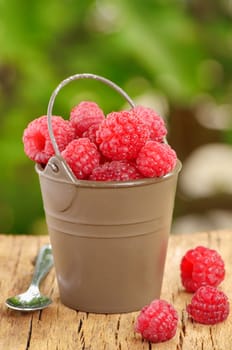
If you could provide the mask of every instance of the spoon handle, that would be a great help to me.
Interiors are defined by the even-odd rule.
[[[40,250],[36,261],[35,270],[33,275],[31,284],[36,286],[40,286],[39,285],[41,281],[47,274],[53,265],[53,258],[51,246],[50,244],[43,246]]]

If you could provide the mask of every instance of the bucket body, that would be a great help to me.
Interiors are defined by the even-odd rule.
[[[72,183],[68,177],[61,161],[58,165],[59,171],[56,175],[49,164],[43,169],[36,165],[36,170],[39,176],[46,219],[52,247],[61,302],[71,308],[82,311],[100,313],[119,313],[135,311],[140,309],[154,299],[160,297],[169,235],[172,217],[178,174],[181,166],[179,161],[173,172],[161,178],[155,179],[147,179],[125,182],[109,182],[81,181],[77,184]],[[55,158],[56,164],[60,160]]]

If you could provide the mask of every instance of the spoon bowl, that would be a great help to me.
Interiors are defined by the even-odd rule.
[[[52,301],[49,297],[45,296],[40,293],[32,294],[31,288],[27,290],[27,291],[23,293],[7,299],[5,303],[10,308],[14,310],[23,311],[29,311],[40,310],[47,307],[48,306],[52,303]]]
[[[39,285],[42,280],[47,274],[53,265],[53,259],[51,247],[50,245],[44,245],[41,249],[38,255],[32,281],[29,287],[25,292],[9,298],[5,302],[6,306],[14,310],[23,311],[34,311],[44,309],[52,303],[52,300],[48,297],[41,294],[39,289]]]

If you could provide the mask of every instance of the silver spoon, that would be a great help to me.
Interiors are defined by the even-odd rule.
[[[35,269],[30,286],[29,287],[26,292],[9,298],[5,302],[6,306],[12,309],[22,311],[30,311],[39,310],[47,307],[52,301],[49,297],[42,295],[39,290],[39,285],[42,280],[47,274],[53,265],[53,257],[51,247],[51,245],[45,245],[40,249],[36,262]]]

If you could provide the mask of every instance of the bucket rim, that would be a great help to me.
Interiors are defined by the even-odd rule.
[[[35,166],[35,169],[38,175],[49,179],[53,181],[77,186],[78,187],[101,188],[116,188],[114,189],[120,188],[127,187],[125,188],[131,187],[149,185],[161,182],[166,181],[175,176],[179,173],[182,167],[181,161],[178,158],[175,168],[170,172],[162,177],[148,178],[137,179],[128,181],[100,181],[84,180],[78,179],[74,182],[66,178],[54,177],[51,173],[46,171],[47,167],[49,167],[48,163],[44,169],[38,162]]]

